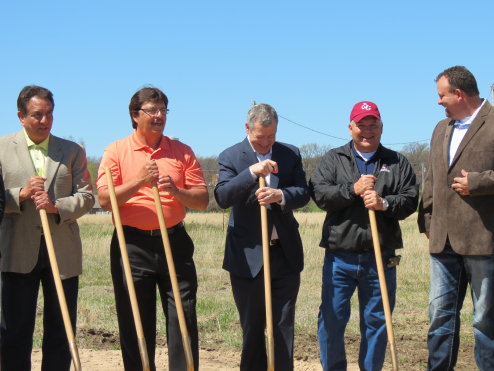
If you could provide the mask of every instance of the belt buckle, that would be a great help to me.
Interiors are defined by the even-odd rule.
[[[151,230],[150,229],[149,234],[151,237],[158,236],[160,235],[160,230],[158,229],[154,229],[156,230]]]

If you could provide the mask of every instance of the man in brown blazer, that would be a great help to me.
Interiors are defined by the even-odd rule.
[[[431,277],[429,307],[430,326],[428,336],[429,359],[428,370],[453,370],[456,363],[459,344],[460,312],[468,284],[470,285],[474,307],[473,324],[475,343],[475,359],[479,370],[494,370],[494,109],[486,99],[480,98],[475,77],[464,66],[454,66],[440,73],[436,79],[439,98],[438,103],[444,107],[448,118],[439,122],[434,131],[431,142],[428,174],[425,180],[423,195],[419,211],[419,230],[429,236]]]
[[[39,209],[45,209],[47,213],[72,325],[75,332],[78,286],[78,276],[82,271],[82,251],[78,225],[76,219],[88,212],[94,204],[90,176],[87,170],[85,152],[78,144],[51,135],[54,103],[52,94],[49,90],[36,86],[27,86],[20,92],[17,103],[19,120],[23,127],[21,131],[0,138],[0,169],[5,187],[5,214],[0,227],[1,277],[2,281],[1,300],[2,311],[1,322],[1,366],[4,371],[9,370],[22,371],[31,369],[31,352],[39,284],[43,287],[44,304],[43,321],[42,370],[69,370],[71,358],[47,252],[39,213]]]

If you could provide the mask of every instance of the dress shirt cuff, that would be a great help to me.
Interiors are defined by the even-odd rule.
[[[282,200],[277,203],[281,206],[285,206],[286,204],[285,195],[284,197],[284,193],[281,189],[282,195]]]

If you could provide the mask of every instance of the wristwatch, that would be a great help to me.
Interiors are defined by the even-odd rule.
[[[382,198],[382,201],[383,211],[386,211],[389,207],[389,202],[384,198]]]

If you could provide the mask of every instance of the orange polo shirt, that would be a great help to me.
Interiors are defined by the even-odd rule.
[[[152,159],[156,161],[160,176],[169,175],[177,186],[181,188],[200,186],[206,186],[201,168],[191,148],[177,140],[173,140],[165,136],[162,137],[159,148],[154,150],[141,142],[134,130],[132,135],[109,145],[105,150],[99,169],[96,184],[98,189],[107,185],[105,170],[106,166],[111,169],[114,185],[117,186],[134,180],[145,163]],[[153,193],[151,184],[147,184],[138,190],[129,200],[119,207],[122,224],[145,230],[159,229],[159,222],[156,212]],[[185,217],[186,212],[185,207],[168,192],[159,191],[167,228],[169,228],[181,222]]]

